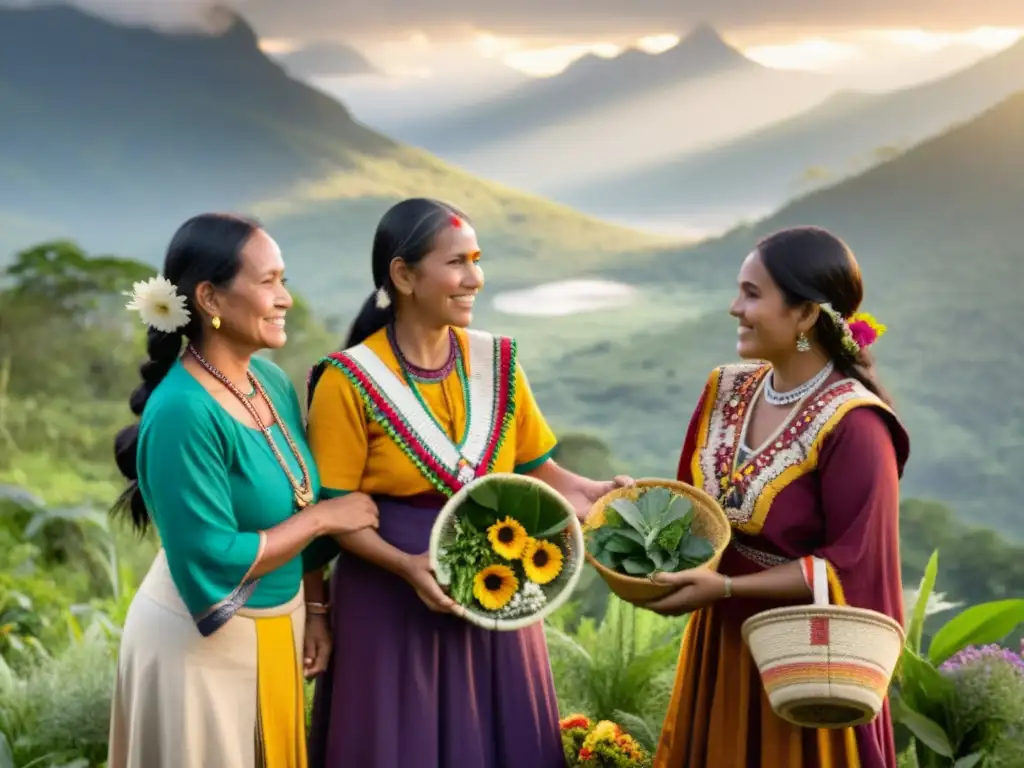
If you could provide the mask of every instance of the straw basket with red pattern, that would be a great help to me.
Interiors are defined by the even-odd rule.
[[[871,610],[829,604],[828,583],[825,560],[815,558],[813,565],[814,604],[779,608],[756,614],[744,622],[741,632],[757,666],[772,708],[782,718],[798,726],[810,728],[844,728],[871,722],[880,713],[905,640],[903,628],[892,618]]]

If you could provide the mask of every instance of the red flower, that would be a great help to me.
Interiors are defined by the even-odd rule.
[[[861,320],[857,320],[850,323],[849,327],[854,340],[862,350],[872,345],[878,339],[878,333],[868,322]]]

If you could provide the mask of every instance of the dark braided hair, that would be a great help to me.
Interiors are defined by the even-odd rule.
[[[132,413],[137,417],[141,416],[150,396],[178,360],[185,339],[198,343],[202,337],[203,325],[195,301],[196,288],[200,283],[209,282],[219,287],[228,287],[241,269],[241,251],[254,232],[260,229],[260,225],[252,220],[225,214],[201,214],[188,220],[177,230],[167,250],[162,273],[177,289],[178,294],[185,297],[190,319],[185,327],[169,333],[150,328],[147,333],[147,359],[140,367],[141,382],[130,395],[129,402]],[[130,482],[111,508],[112,515],[126,517],[139,534],[145,533],[150,523],[150,517],[138,487],[137,455],[139,426],[137,422],[119,431],[114,440],[115,459],[120,472]]]
[[[767,236],[758,243],[756,250],[772,279],[781,290],[787,305],[796,307],[806,303],[829,304],[844,318],[848,318],[858,311],[863,299],[864,289],[860,268],[852,251],[841,239],[824,229],[811,226],[802,226],[783,230]],[[866,349],[853,353],[843,346],[844,329],[834,322],[827,312],[821,311],[814,327],[815,337],[842,375],[857,380],[891,407],[892,400],[880,382],[875,370],[873,358]]]

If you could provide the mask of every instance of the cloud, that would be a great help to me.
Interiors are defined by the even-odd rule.
[[[963,28],[984,25],[1024,25],[1024,2],[1017,0],[899,0],[861,0],[856,3],[845,0],[514,0],[372,0],[238,0],[237,6],[260,29],[286,35],[304,36],[318,30],[344,34],[416,29],[431,30],[468,26],[506,35],[546,33],[572,35],[607,33],[611,31],[640,33],[684,31],[697,23],[707,22],[723,28],[763,25],[796,26],[894,26]]]
[[[848,0],[514,0],[321,0],[233,0],[229,3],[249,21],[262,36],[312,38],[336,37],[343,39],[371,34],[468,28],[484,29],[502,35],[550,34],[576,36],[614,32],[642,34],[683,31],[698,23],[707,22],[723,28],[771,25],[786,27],[847,26],[954,28],[1024,25],[1024,2],[1013,0],[899,0],[861,0],[855,3]],[[74,5],[132,23],[149,22],[162,26],[205,25],[209,0],[73,0]],[[41,5],[45,0],[0,0],[0,4]]]
[[[163,29],[197,29],[216,30],[224,20],[224,16],[213,11],[215,6],[208,0],[73,0],[63,3],[52,0],[0,0],[0,7],[26,8],[59,5],[70,5],[100,16],[127,24],[153,26]]]

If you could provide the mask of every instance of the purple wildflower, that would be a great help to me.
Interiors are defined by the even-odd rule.
[[[996,644],[981,646],[968,646],[950,658],[940,666],[940,671],[946,673],[956,672],[964,667],[988,660],[999,660],[1008,664],[1024,675],[1024,655],[1020,654]],[[1022,651],[1024,651],[1024,643],[1022,643]]]

